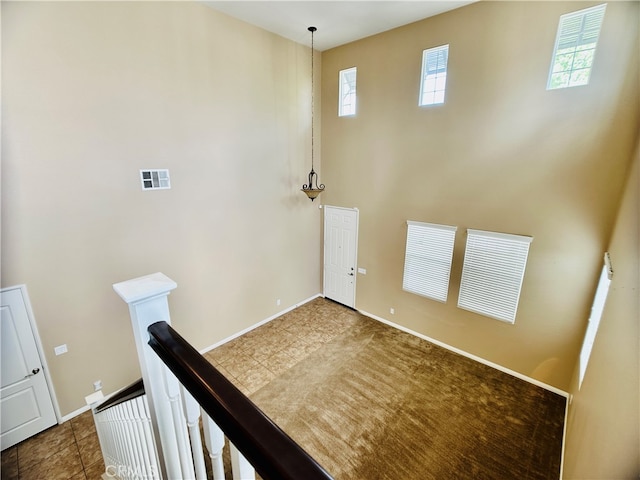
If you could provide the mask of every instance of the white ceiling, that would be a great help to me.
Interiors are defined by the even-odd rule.
[[[235,0],[233,1],[205,1],[204,3],[217,10],[301,44],[310,45],[312,36],[307,29],[310,25],[317,27],[314,37],[314,49],[322,51],[404,25],[472,3],[478,0],[446,0],[442,1],[428,0],[393,0],[389,1],[379,0],[325,1],[309,0],[305,1]]]

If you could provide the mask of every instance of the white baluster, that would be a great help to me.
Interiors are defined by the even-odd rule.
[[[105,449],[106,455],[104,459],[105,461],[105,465],[108,469],[116,463],[115,452],[114,429],[110,417],[113,412],[109,410],[101,413],[101,423],[103,426],[105,434]]]
[[[196,471],[196,478],[199,480],[206,480],[207,476],[201,435],[199,427],[200,413],[200,406],[189,392],[182,386],[182,393],[184,412],[191,442],[193,463]]]
[[[139,426],[133,411],[133,406],[131,401],[127,401],[123,405],[127,418],[127,422],[129,426],[128,431],[129,431],[131,447],[134,459],[134,463],[132,466],[136,475],[142,478],[146,468],[143,451],[140,442],[140,437]]]
[[[140,460],[143,466],[141,478],[150,479],[155,479],[159,478],[159,471],[151,434],[150,429],[150,422],[145,408],[146,400],[146,396],[140,396],[133,399],[130,405],[132,417],[135,423],[140,451]]]
[[[101,432],[99,439],[103,452],[103,456],[105,463],[105,468],[113,464],[113,450],[112,431],[110,423],[108,420],[108,412],[100,412],[97,417],[97,423]]]
[[[120,405],[117,405],[112,408],[114,417],[114,422],[116,437],[115,436],[116,452],[116,462],[115,467],[127,466],[129,459],[127,458],[126,437],[124,434],[124,428],[121,419]],[[121,471],[119,467],[117,475],[125,480],[129,478],[127,470]]]
[[[157,479],[161,478],[160,474],[159,461],[156,452],[149,409],[146,397],[146,395],[143,397],[139,397],[136,403],[138,414],[142,423],[144,434],[144,442],[146,446],[145,450],[148,458],[150,473],[150,478]]]
[[[137,466],[136,463],[136,456],[132,441],[130,420],[127,416],[126,408],[125,404],[119,404],[118,408],[120,420],[120,424],[122,428],[122,434],[124,441],[124,446],[123,450],[126,459],[124,465],[124,466],[127,471],[127,476],[133,478],[134,473]]]
[[[251,479],[255,480],[255,470],[253,467],[237,449],[231,442],[230,444],[230,452],[232,468],[232,472],[233,480],[247,480]]]
[[[203,427],[205,438],[205,443],[211,459],[213,475],[214,480],[225,480],[224,466],[223,461],[223,451],[225,438],[223,432],[213,420],[203,411],[202,413],[203,423]]]
[[[146,394],[143,394],[98,413],[93,410],[94,419],[107,475],[115,475],[123,480],[130,478],[135,479],[160,480],[160,470],[152,429]]]
[[[195,475],[191,450],[186,424],[181,405],[180,384],[177,379],[168,368],[164,368],[164,375],[166,394],[170,404],[178,447],[182,472],[181,480],[194,479]]]
[[[110,422],[110,433],[111,435],[113,448],[112,449],[112,461],[110,465],[112,468],[116,467],[122,463],[120,452],[119,431],[119,426],[117,422],[116,413],[116,408],[114,407],[113,409],[109,409],[108,411]]]
[[[105,426],[101,415],[94,412],[94,421],[103,459],[105,463],[105,466],[108,465],[109,452],[108,447],[108,436],[105,430]]]
[[[126,408],[124,404],[120,404],[118,407],[121,429],[121,433],[123,440],[123,447],[124,458],[123,465],[127,473],[127,478],[135,479],[136,460],[132,442],[129,419],[127,417],[126,412]]]

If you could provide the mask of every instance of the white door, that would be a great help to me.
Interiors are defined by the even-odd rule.
[[[358,210],[344,208],[325,206],[324,229],[324,296],[352,308],[355,308],[355,295],[358,227]]]
[[[0,291],[1,307],[0,342],[1,351],[0,366],[0,421],[1,425],[0,448],[3,450],[57,423],[54,407],[38,350],[27,308],[26,287],[15,287]]]

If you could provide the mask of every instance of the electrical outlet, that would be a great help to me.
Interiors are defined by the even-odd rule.
[[[276,306],[280,306],[281,305],[281,301],[282,300],[278,299],[276,301]]]
[[[68,352],[67,345],[65,344],[61,345],[60,345],[54,348],[55,355],[58,356]]]
[[[100,380],[98,380],[93,383],[94,391],[96,392],[102,390],[102,381]]]
[[[390,309],[390,314],[395,314],[395,310],[392,306]]]

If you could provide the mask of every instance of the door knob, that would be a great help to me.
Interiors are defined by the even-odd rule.
[[[39,373],[40,369],[41,368],[34,368],[31,373],[31,374],[26,375],[24,378],[27,378],[35,375]]]

